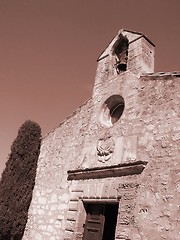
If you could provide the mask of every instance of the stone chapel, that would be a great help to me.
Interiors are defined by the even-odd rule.
[[[92,97],[88,100],[43,139],[39,158],[35,184],[32,201],[29,209],[28,220],[23,240],[163,240],[180,240],[180,143],[180,111],[179,107],[180,101],[180,72],[164,72],[154,73],[154,45],[144,34],[127,30],[120,30],[99,57],[97,61],[97,70]]]

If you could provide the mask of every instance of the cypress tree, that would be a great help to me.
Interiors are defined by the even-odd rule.
[[[18,134],[11,147],[11,152],[7,161],[5,170],[3,171],[0,183],[0,240],[18,240],[22,239],[28,215],[28,211],[32,197],[32,192],[34,187],[37,165],[38,157],[40,152],[41,136],[41,129],[38,124],[32,121],[28,120],[19,128]]]

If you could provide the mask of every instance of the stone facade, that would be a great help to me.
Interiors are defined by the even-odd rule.
[[[143,34],[125,30],[121,30],[108,46],[98,59],[97,72],[92,97],[56,128],[44,138],[38,163],[36,182],[33,193],[33,197],[29,211],[29,216],[23,240],[83,240],[84,228],[87,216],[86,205],[95,203],[102,204],[118,204],[117,222],[115,232],[115,240],[158,240],[162,239],[175,240],[180,239],[180,156],[179,144],[180,136],[179,106],[180,100],[180,73],[176,72],[168,73],[154,73],[154,45]],[[112,51],[120,34],[128,39],[127,65],[121,69],[119,61]],[[120,66],[117,71],[116,66]]]

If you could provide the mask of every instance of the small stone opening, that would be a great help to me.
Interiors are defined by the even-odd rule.
[[[129,41],[127,37],[122,35],[122,33],[120,33],[117,39],[112,48],[112,54],[115,55],[116,59],[115,67],[118,74],[127,70],[127,66],[128,54]]]
[[[125,105],[124,100],[120,95],[113,95],[107,99],[104,103],[102,107],[100,118],[100,122],[104,125],[109,127],[114,125],[120,118],[123,113]]]
[[[119,64],[121,63],[117,63],[116,65],[117,73],[123,72],[127,70],[127,64],[123,63]]]

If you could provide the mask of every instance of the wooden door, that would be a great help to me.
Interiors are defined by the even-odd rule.
[[[103,236],[104,225],[105,219],[104,213],[105,211],[105,206],[101,204],[88,204],[87,209],[87,216],[84,228],[84,231],[83,240],[102,240]]]

